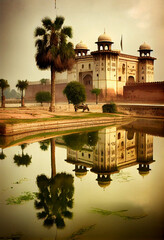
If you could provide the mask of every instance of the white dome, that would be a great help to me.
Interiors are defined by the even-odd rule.
[[[98,38],[98,42],[112,42],[112,41],[111,37],[104,32],[104,34],[100,35]]]
[[[144,42],[141,46],[140,44],[139,50],[151,50],[151,47],[147,44]]]
[[[82,41],[76,45],[76,49],[87,49],[88,51],[88,48],[86,44],[85,45]]]

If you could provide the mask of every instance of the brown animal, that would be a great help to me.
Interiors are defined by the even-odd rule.
[[[88,105],[86,103],[85,105],[83,104],[81,105],[76,105],[74,106],[75,112],[79,109],[83,109],[83,113],[86,109],[87,110],[89,111]]]

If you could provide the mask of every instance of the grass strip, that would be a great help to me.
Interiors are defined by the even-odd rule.
[[[65,120],[82,119],[94,118],[109,117],[107,118],[114,117],[118,117],[120,116],[116,114],[104,113],[84,113],[84,115],[76,116],[69,116],[55,115],[54,117],[48,118],[31,119],[14,119],[16,118],[10,119],[0,119],[4,121],[3,123],[0,123],[0,125],[4,126],[4,124],[11,124],[28,123],[32,123],[39,122],[52,121]]]

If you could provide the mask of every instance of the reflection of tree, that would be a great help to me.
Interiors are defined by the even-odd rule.
[[[40,148],[40,149],[44,151],[48,150],[48,148],[50,144],[50,139],[47,139],[39,142]]]
[[[44,219],[44,226],[48,227],[52,227],[54,223],[55,224],[57,228],[64,228],[65,226],[64,218],[72,218],[73,214],[70,210],[73,206],[73,197],[74,191],[73,180],[73,176],[69,174],[63,173],[61,173],[56,175],[56,176],[49,179],[45,175],[41,175],[37,177],[37,185],[39,189],[39,193],[37,195],[37,200],[35,200],[35,208],[43,211],[37,213],[38,220],[39,219]]]
[[[6,157],[7,156],[3,153],[3,149],[1,149],[0,158],[0,160],[4,160]]]
[[[98,140],[98,131],[93,131],[95,132],[88,132],[87,135],[87,141],[88,139],[87,144],[87,145],[91,146],[95,146],[97,144]]]
[[[15,153],[14,158],[14,163],[18,164],[17,165],[17,166],[21,166],[22,165],[27,167],[31,162],[32,156],[30,156],[26,153],[27,154],[24,154],[24,150],[27,146],[27,144],[23,144],[21,145],[20,145],[22,150],[22,154],[20,155],[21,154],[16,155]]]
[[[64,141],[67,146],[68,147],[74,150],[81,150],[82,148],[85,144],[89,146],[95,146],[97,144],[98,138],[98,131],[94,131],[96,132],[80,133],[79,133],[68,135],[63,136]]]

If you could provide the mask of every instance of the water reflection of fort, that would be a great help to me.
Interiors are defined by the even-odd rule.
[[[138,132],[134,132],[122,130],[115,127],[111,127],[103,129],[98,132],[98,140],[95,146],[90,146],[85,144],[81,150],[74,150],[67,147],[67,157],[66,161],[75,165],[75,169],[74,169],[76,177],[81,177],[86,175],[88,170],[86,169],[88,168],[97,175],[97,179],[99,186],[104,187],[110,184],[111,180],[111,174],[118,173],[121,169],[129,167],[134,165],[138,165],[138,171],[140,175],[145,175],[149,173],[150,169],[149,165],[153,162],[153,136],[144,133]]]

